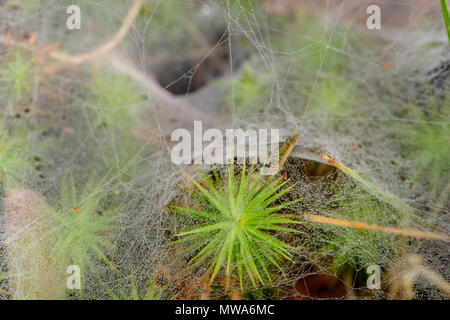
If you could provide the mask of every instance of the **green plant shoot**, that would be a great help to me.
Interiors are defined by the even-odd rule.
[[[15,184],[23,178],[25,171],[31,169],[31,165],[26,155],[28,155],[27,151],[29,147],[25,135],[21,136],[12,134],[1,125],[0,126],[0,184],[5,184],[7,187]]]
[[[200,226],[179,234],[181,242],[189,242],[193,244],[193,248],[201,248],[189,262],[194,263],[209,262],[210,282],[212,283],[219,272],[224,268],[228,285],[232,272],[236,270],[239,277],[241,291],[243,291],[243,274],[246,273],[254,286],[260,283],[264,284],[266,279],[271,282],[269,266],[275,266],[282,272],[281,262],[291,259],[292,246],[277,238],[275,232],[301,233],[300,231],[282,225],[302,223],[288,215],[277,212],[296,202],[292,201],[274,204],[291,190],[292,186],[282,189],[286,183],[272,177],[266,180],[262,179],[262,175],[254,172],[256,167],[252,166],[247,174],[245,163],[237,180],[233,162],[229,167],[227,184],[223,181],[215,171],[213,179],[200,171],[207,188],[203,187],[201,182],[191,179],[208,209],[196,209],[181,207],[172,207],[179,213],[200,222]]]
[[[97,257],[110,264],[104,250],[112,247],[114,245],[106,238],[106,234],[114,229],[113,221],[115,213],[110,210],[100,211],[100,195],[90,183],[85,186],[81,193],[78,194],[73,177],[69,179],[64,179],[61,189],[61,196],[60,211],[49,207],[48,212],[54,220],[54,226],[50,234],[57,239],[53,247],[54,257],[64,265],[71,263],[79,265],[82,271],[86,266],[93,269],[93,257]]]
[[[1,78],[6,84],[14,93],[15,99],[18,100],[25,94],[30,87],[30,83],[32,78],[32,61],[23,58],[21,52],[17,51],[14,55],[12,59],[7,65],[5,69],[2,73]]]
[[[442,12],[444,20],[445,26],[447,33],[449,41],[449,45],[450,43],[450,10],[448,5],[447,0],[440,0],[441,4]]]

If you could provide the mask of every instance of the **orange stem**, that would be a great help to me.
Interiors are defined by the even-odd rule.
[[[435,240],[441,240],[448,241],[450,240],[450,236],[447,234],[439,232],[434,232],[424,231],[413,229],[398,228],[366,223],[335,218],[319,215],[305,213],[306,219],[310,221],[315,222],[338,226],[354,228],[364,230],[375,231],[392,234],[410,237],[414,237]]]

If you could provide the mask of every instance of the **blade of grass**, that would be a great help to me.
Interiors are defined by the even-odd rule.
[[[450,45],[450,10],[448,5],[447,0],[440,0],[441,4],[442,12],[446,29],[448,37],[449,43]]]

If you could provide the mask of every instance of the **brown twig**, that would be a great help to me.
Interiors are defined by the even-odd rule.
[[[211,126],[220,127],[225,120],[214,114],[206,114],[189,105],[187,102],[176,98],[169,92],[163,88],[153,79],[137,68],[131,63],[121,56],[112,52],[115,47],[122,41],[131,27],[143,4],[144,0],[136,0],[133,4],[118,32],[114,35],[112,39],[92,51],[78,55],[72,55],[61,52],[53,44],[49,49],[49,45],[41,47],[37,47],[29,43],[15,40],[8,36],[0,36],[0,44],[11,46],[29,51],[40,56],[46,56],[70,65],[77,65],[94,60],[97,61],[110,63],[118,71],[128,76],[137,82],[148,93],[150,98],[162,109],[154,115],[158,117],[158,125],[162,132],[170,132],[176,127],[182,126],[187,127],[191,126],[194,120],[202,120],[207,127]],[[106,55],[108,55],[108,59],[98,59]]]
[[[332,225],[343,227],[347,227],[354,228],[362,230],[375,231],[392,234],[409,237],[413,237],[434,240],[450,241],[450,236],[444,233],[436,232],[423,231],[414,229],[398,228],[379,225],[374,224],[370,224],[354,221],[347,220],[320,215],[305,213],[305,218],[310,221],[315,222]]]
[[[144,2],[144,0],[135,0],[122,25],[118,32],[113,36],[113,38],[96,49],[90,52],[75,56],[63,53],[59,51],[55,51],[51,52],[49,56],[53,58],[58,60],[76,65],[97,58],[106,54],[116,47],[124,38],[128,32],[141,9]]]
[[[300,137],[300,136],[301,135],[297,134],[296,135],[289,138],[286,141],[282,146],[280,152],[279,170],[278,171],[282,170],[288,158]]]
[[[49,57],[70,64],[77,65],[99,57],[108,53],[118,45],[125,37],[131,27],[143,4],[144,0],[135,0],[119,30],[113,37],[113,38],[97,48],[89,52],[78,55],[70,55],[57,50],[54,50],[48,53]],[[11,45],[29,51],[39,51],[39,48],[35,47],[33,43],[29,43],[15,40],[9,37],[0,36],[0,43],[9,46]]]

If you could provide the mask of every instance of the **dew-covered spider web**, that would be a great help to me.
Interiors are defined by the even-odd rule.
[[[2,0],[0,6],[0,299],[448,299],[450,295],[449,247],[450,140],[450,50],[439,1],[426,0],[322,1],[306,0],[89,0]],[[244,275],[242,290],[235,268],[227,286],[224,268],[210,284],[210,261],[188,263],[208,242],[192,247],[177,242],[179,234],[199,226],[198,222],[169,210],[174,205],[197,209],[201,206],[188,175],[203,181],[194,165],[175,165],[171,160],[171,133],[178,128],[192,130],[194,121],[202,121],[203,128],[280,129],[280,145],[295,134],[300,136],[278,176],[294,187],[278,201],[300,200],[286,210],[304,223],[296,227],[301,234],[273,231],[267,233],[291,245],[291,259],[280,262],[284,274],[276,267],[269,270],[271,280],[254,284]],[[369,5],[380,7],[381,29],[368,29]],[[80,28],[68,28],[68,7],[75,4],[80,10]],[[68,266],[80,268],[80,288],[68,285]],[[379,283],[369,287],[370,265],[379,271]],[[227,181],[228,165],[213,166],[223,181]],[[327,163],[324,153],[350,171]],[[203,164],[197,166],[207,175],[212,175],[211,166]]]

